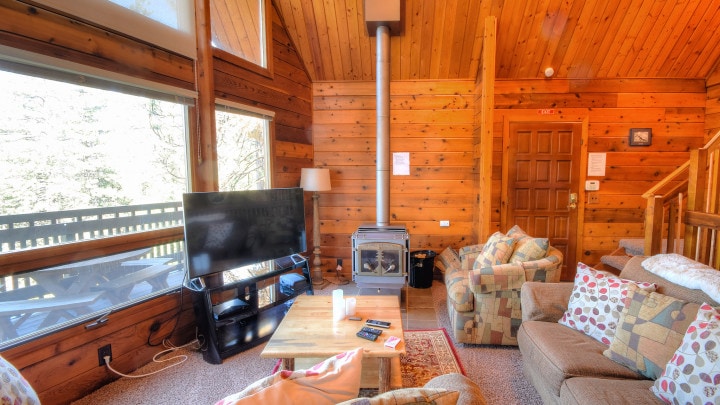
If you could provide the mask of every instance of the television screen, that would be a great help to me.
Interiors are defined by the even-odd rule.
[[[302,188],[282,188],[276,189],[222,192],[202,192],[184,193],[183,201],[184,228],[188,275],[191,279],[247,265],[301,253],[306,251],[305,214]]]

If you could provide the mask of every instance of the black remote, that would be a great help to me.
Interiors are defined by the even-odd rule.
[[[383,321],[377,320],[369,319],[366,321],[366,325],[375,327],[386,328],[384,329],[390,328],[390,322]]]
[[[378,335],[382,334],[383,331],[382,330],[366,326],[361,329],[361,331],[373,334]]]
[[[378,335],[372,333],[366,332],[362,331],[358,331],[356,335],[361,338],[366,339],[371,341],[375,341],[378,337]]]

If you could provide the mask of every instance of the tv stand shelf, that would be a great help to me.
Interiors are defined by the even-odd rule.
[[[206,361],[215,364],[221,364],[223,359],[268,340],[292,304],[294,298],[302,293],[313,294],[309,265],[307,259],[298,254],[281,258],[190,280],[187,285],[192,293],[194,310],[199,331],[204,339],[203,356]]]

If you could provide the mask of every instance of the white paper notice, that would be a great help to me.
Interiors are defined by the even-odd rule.
[[[410,171],[409,152],[394,152],[393,155],[393,175],[409,175]]]
[[[606,160],[606,153],[588,153],[588,176],[605,176]]]

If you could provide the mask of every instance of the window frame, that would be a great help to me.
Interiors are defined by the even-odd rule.
[[[163,94],[169,99],[174,99],[186,105],[186,117],[191,116],[195,107],[189,103],[196,104],[197,93],[190,91],[99,69],[84,65],[0,45],[0,64],[7,70],[22,74],[56,80],[60,77],[75,77],[75,81],[65,80],[74,84],[87,85],[89,81],[91,86],[117,92],[119,88],[127,90],[137,89],[136,94]],[[4,253],[0,254],[0,277],[8,276],[17,273],[99,257],[129,250],[184,240],[184,226],[171,227],[109,237]],[[189,165],[190,142],[194,128],[186,121],[186,159]],[[192,170],[188,170],[188,190],[191,189]],[[17,69],[27,69],[27,72],[18,72]],[[10,70],[8,66],[18,68]],[[44,71],[47,76],[40,76]]]

